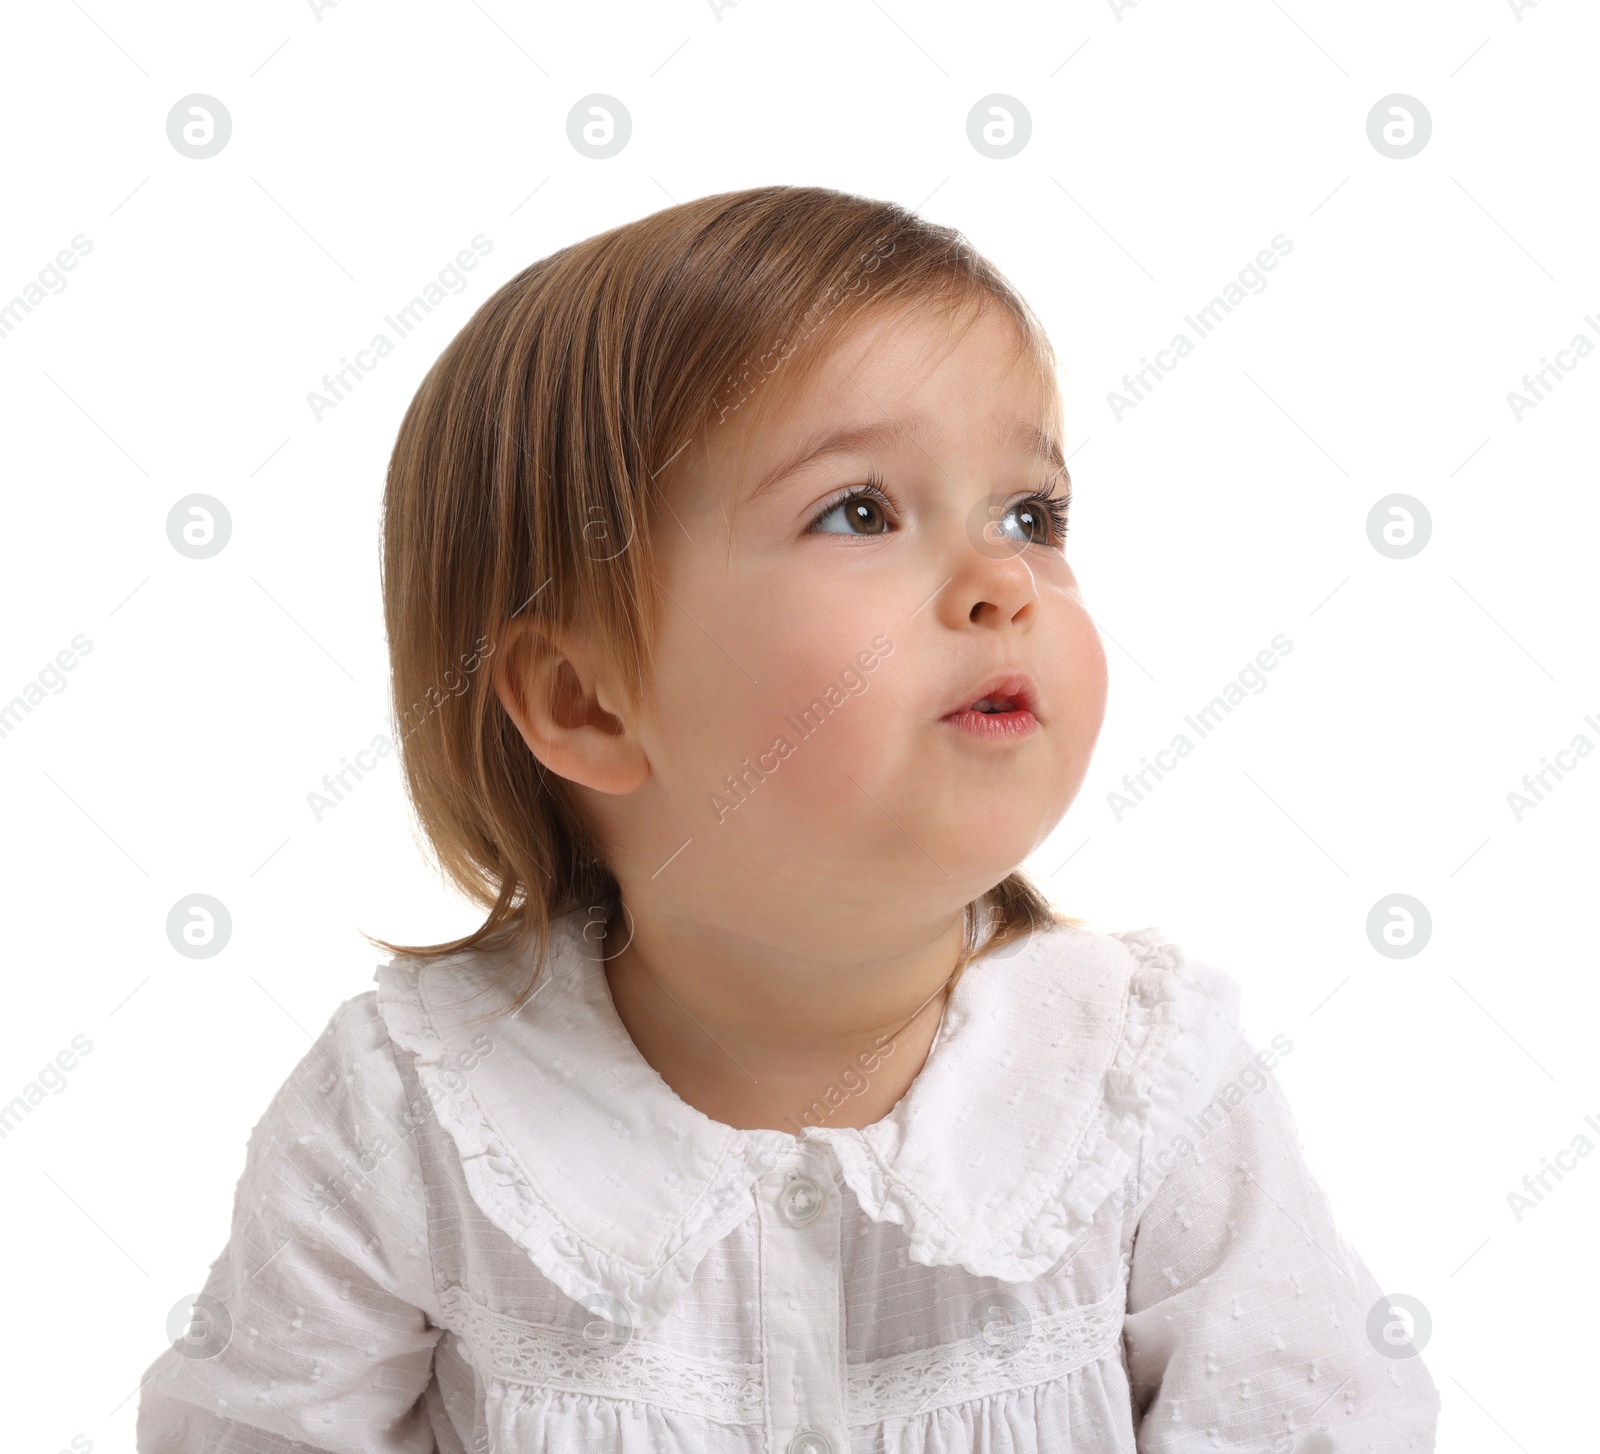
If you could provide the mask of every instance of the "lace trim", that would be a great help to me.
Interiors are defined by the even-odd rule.
[[[687,1355],[638,1335],[610,1349],[589,1348],[575,1331],[526,1322],[494,1311],[458,1285],[449,1287],[441,1298],[445,1324],[462,1341],[474,1366],[485,1375],[529,1388],[643,1402],[725,1424],[761,1425],[766,1418],[762,1365],[724,1364]],[[1126,1297],[1120,1281],[1100,1302],[1035,1320],[1016,1301],[997,1294],[994,1319],[962,1341],[847,1367],[847,1401],[850,1426],[871,1425],[1061,1379],[1103,1357],[1119,1340]]]
[[[1182,952],[1152,927],[1113,935],[1134,961],[1099,1096],[1081,1141],[1059,1166],[1040,1170],[1025,1189],[1030,1213],[1005,1232],[951,1226],[919,1188],[905,1185],[859,1133],[827,1135],[847,1183],[869,1217],[905,1227],[911,1260],[929,1266],[959,1262],[975,1274],[1013,1283],[1027,1283],[1056,1265],[1092,1226],[1099,1208],[1126,1183],[1151,1120],[1156,1076],[1175,1073],[1161,1061],[1179,1032],[1179,995],[1205,997],[1204,986],[1190,983]],[[647,1267],[624,1261],[591,1244],[536,1192],[512,1148],[501,1141],[469,1086],[448,1087],[440,1072],[448,1048],[444,1028],[433,1021],[418,972],[396,960],[379,968],[377,1004],[393,1041],[413,1053],[418,1077],[435,1099],[435,1112],[455,1142],[471,1195],[488,1216],[527,1252],[536,1266],[577,1303],[601,1289],[620,1299],[636,1326],[660,1320],[686,1290],[706,1252],[754,1210],[750,1189],[767,1168],[780,1133],[743,1133],[730,1137],[724,1161],[674,1229],[670,1242]],[[560,973],[564,945],[553,946],[552,973]]]
[[[524,1249],[537,1267],[567,1295],[579,1303],[600,1289],[621,1299],[635,1322],[653,1322],[663,1317],[688,1287],[705,1253],[755,1210],[749,1188],[769,1166],[773,1145],[785,1138],[782,1133],[729,1135],[724,1164],[680,1220],[669,1247],[654,1266],[636,1267],[596,1247],[562,1219],[531,1184],[514,1149],[501,1140],[465,1077],[452,1087],[441,1070],[452,1047],[432,1016],[419,972],[396,959],[379,966],[377,1004],[391,1039],[413,1054],[417,1075],[433,1102],[435,1114],[456,1145],[470,1194],[489,1219]],[[558,930],[551,944],[549,974],[564,976],[571,951],[567,930]]]
[[[1099,1302],[1040,1319],[1030,1319],[1015,1301],[996,1296],[995,1318],[964,1341],[848,1367],[848,1405],[850,1425],[877,1424],[892,1418],[911,1418],[935,1409],[1058,1380],[1098,1360],[1120,1340],[1126,1297],[1120,1282]]]
[[[1069,1243],[1090,1226],[1101,1203],[1125,1181],[1150,1120],[1156,1068],[1178,1031],[1178,993],[1185,966],[1182,950],[1151,927],[1113,935],[1127,946],[1138,965],[1130,980],[1129,1012],[1114,1060],[1103,1076],[1103,1097],[1098,1132],[1087,1138],[1080,1162],[1062,1187]]]
[[[1113,1060],[1103,1077],[1101,1102],[1095,1121],[1059,1186],[1049,1210],[1023,1231],[1013,1252],[1015,1269],[1026,1277],[1036,1276],[1055,1264],[1091,1228],[1100,1206],[1124,1184],[1150,1120],[1155,1072],[1178,1031],[1178,994],[1185,967],[1182,950],[1151,927],[1111,935],[1125,945],[1135,961],[1122,1030]]]
[[[475,1366],[488,1375],[528,1387],[644,1402],[722,1423],[758,1425],[764,1421],[765,1405],[761,1364],[724,1364],[693,1357],[637,1334],[618,1344],[598,1350],[585,1345],[579,1331],[530,1323],[501,1314],[474,1299],[463,1287],[451,1286],[441,1298],[446,1324],[463,1341]]]
[[[869,1216],[902,1224],[911,1242],[910,1259],[928,1265],[959,1262],[975,1274],[1013,1283],[1028,1282],[1055,1266],[1093,1225],[1097,1211],[1126,1181],[1151,1118],[1153,1085],[1164,1055],[1179,1032],[1178,999],[1186,971],[1182,951],[1152,927],[1110,935],[1126,948],[1134,962],[1114,1052],[1103,1075],[1100,1098],[1081,1142],[1059,1169],[1042,1173],[1028,1191],[1038,1210],[1005,1235],[991,1233],[988,1245],[978,1246],[920,1200],[916,1188],[903,1184],[878,1150],[864,1141],[841,1138],[832,1142],[846,1179]]]

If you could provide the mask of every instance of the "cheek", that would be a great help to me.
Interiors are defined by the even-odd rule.
[[[1074,793],[1084,777],[1105,716],[1108,688],[1108,669],[1103,643],[1088,614],[1076,604],[1060,618],[1050,686],[1052,706],[1050,728],[1057,761],[1065,778],[1064,785]]]
[[[1079,607],[1070,614],[1063,634],[1062,656],[1068,705],[1074,725],[1097,733],[1103,718],[1108,690],[1108,668],[1102,641],[1088,614]]]
[[[727,793],[724,778],[756,769],[777,775],[762,790],[769,799],[794,797],[797,804],[856,790],[840,770],[860,748],[875,715],[881,722],[896,656],[879,654],[871,638],[887,632],[869,603],[854,593],[847,601],[831,602],[811,589],[796,598],[766,583],[728,580],[723,589],[670,603],[658,645],[659,710],[653,766],[681,801],[703,803],[710,792]],[[871,669],[861,667],[862,651],[876,659]]]
[[[749,690],[748,734],[766,746],[781,734],[796,750],[785,763],[793,788],[830,793],[834,787],[855,792],[839,769],[860,751],[863,740],[880,727],[892,694],[884,689],[894,680],[895,655],[884,656],[871,644],[874,635],[884,635],[884,620],[876,620],[870,602],[854,596],[846,603],[831,603],[813,596],[804,602],[777,603],[754,623],[749,638],[760,682]]]

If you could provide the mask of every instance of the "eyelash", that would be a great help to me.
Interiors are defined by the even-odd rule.
[[[822,508],[812,519],[808,527],[808,533],[813,532],[822,520],[842,507],[862,498],[876,498],[887,504],[894,513],[902,514],[902,507],[877,470],[869,470],[866,484],[852,487],[842,492]],[[1047,484],[1024,496],[1016,504],[1035,500],[1042,506],[1051,522],[1052,543],[1059,545],[1064,543],[1069,528],[1068,519],[1072,495],[1070,478],[1063,492],[1057,494],[1054,476]]]

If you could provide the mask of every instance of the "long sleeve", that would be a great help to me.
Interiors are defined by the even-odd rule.
[[[404,1093],[370,991],[345,1002],[281,1088],[251,1134],[235,1197],[229,1240],[210,1270],[187,1331],[149,1366],[142,1387],[136,1434],[137,1454],[278,1454],[309,1450],[362,1454],[431,1454],[436,1445],[421,1396],[430,1382],[434,1346],[441,1333],[420,1307],[431,1285],[420,1173]]]
[[[1432,1451],[1439,1403],[1432,1381],[1405,1335],[1405,1323],[1390,1312],[1384,1290],[1335,1228],[1326,1198],[1305,1164],[1290,1110],[1270,1072],[1271,1051],[1259,1058],[1241,1035],[1209,1100],[1145,1147],[1148,1198],[1135,1228],[1124,1339],[1142,1454],[1213,1454],[1220,1449],[1258,1454],[1344,1454],[1348,1451]]]

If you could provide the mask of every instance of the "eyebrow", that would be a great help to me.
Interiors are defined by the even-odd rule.
[[[925,421],[896,418],[845,430],[821,430],[805,440],[799,448],[764,474],[746,499],[748,503],[763,495],[803,468],[821,459],[885,448],[897,444],[910,444],[922,449],[927,439],[928,431]],[[1046,460],[1059,472],[1067,468],[1059,442],[1047,431],[1029,421],[1013,417],[1003,433],[1007,443],[1033,457]]]

